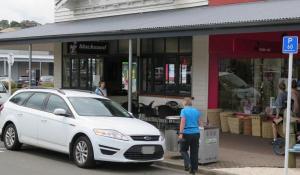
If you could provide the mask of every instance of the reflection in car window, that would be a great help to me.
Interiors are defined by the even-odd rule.
[[[58,96],[54,95],[51,95],[49,98],[46,108],[46,111],[49,112],[53,113],[55,109],[61,108],[59,109],[64,109],[68,112],[69,110],[67,105],[63,99]]]
[[[249,85],[247,83],[237,76],[233,74],[228,74],[220,76],[220,81],[226,85],[231,88],[249,88]]]
[[[49,95],[46,93],[36,93],[30,97],[25,106],[27,106],[27,107],[36,109],[41,110],[43,109],[44,102],[45,98]]]
[[[5,86],[1,83],[0,84],[0,92],[6,92]]]
[[[102,117],[118,117],[131,118],[130,114],[118,104],[114,102],[109,100],[105,100],[97,98],[81,97],[70,97],[69,99],[72,105],[77,113],[82,116]]]
[[[16,95],[10,99],[10,102],[14,103],[18,105],[22,105],[32,93],[30,92],[22,92],[24,93],[20,93]]]

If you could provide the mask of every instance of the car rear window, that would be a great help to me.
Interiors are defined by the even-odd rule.
[[[15,95],[15,96],[10,99],[10,102],[20,105],[24,105],[23,104],[27,99],[28,97],[32,95],[32,92],[21,92],[23,93],[19,93]]]

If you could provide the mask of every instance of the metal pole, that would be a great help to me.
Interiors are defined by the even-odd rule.
[[[40,75],[39,75],[41,78],[42,74],[42,62],[40,62]]]
[[[29,44],[29,82],[28,87],[31,88],[31,84],[32,74],[32,44]]]
[[[285,156],[284,171],[284,175],[288,175],[288,165],[289,149],[290,131],[290,122],[291,116],[290,118],[291,112],[291,90],[292,78],[293,60],[293,55],[291,52],[289,55],[289,59],[288,76],[288,92],[287,105],[287,109],[286,126],[286,131],[285,152]]]
[[[7,76],[7,58],[4,57],[3,59],[4,67],[4,76]]]
[[[11,73],[11,66],[13,65],[9,64],[8,65],[8,77],[9,81],[8,85],[9,87],[8,86],[9,94],[10,96],[11,94],[12,91],[11,90],[11,80],[12,82]]]
[[[132,112],[132,39],[129,39],[129,54],[128,67],[129,65],[128,72],[128,111],[131,112]]]

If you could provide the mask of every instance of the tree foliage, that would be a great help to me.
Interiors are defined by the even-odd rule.
[[[36,21],[24,20],[20,22],[16,21],[11,21],[11,22],[7,20],[0,20],[0,30],[2,29],[11,28],[9,27],[14,28],[16,27],[23,28],[36,27],[34,26],[42,25],[37,22]]]

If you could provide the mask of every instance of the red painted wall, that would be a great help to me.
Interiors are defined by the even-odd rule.
[[[209,5],[222,5],[226,4],[239,3],[252,2],[257,1],[259,0],[210,0],[209,3]]]

